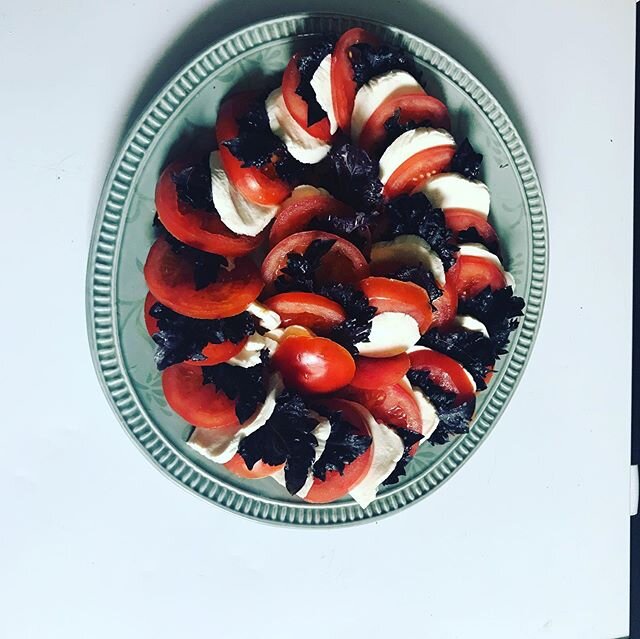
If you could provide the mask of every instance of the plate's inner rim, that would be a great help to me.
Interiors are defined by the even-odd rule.
[[[94,323],[89,332],[96,347],[95,361],[101,368],[102,380],[121,419],[125,421],[131,433],[167,473],[204,496],[232,509],[261,518],[292,523],[344,523],[390,512],[426,494],[442,483],[475,448],[504,408],[508,394],[513,388],[530,350],[526,345],[518,352],[523,332],[530,345],[533,340],[544,290],[546,222],[538,183],[530,161],[508,119],[496,102],[477,81],[447,56],[435,48],[400,30],[350,18],[324,16],[294,16],[285,20],[271,20],[228,37],[203,54],[174,79],[136,124],[119,158],[115,161],[106,184],[96,223],[96,231],[89,274],[94,276],[90,286],[90,300]],[[445,76],[472,98],[497,133],[501,143],[513,161],[528,215],[531,234],[527,237],[533,257],[541,258],[541,263],[532,260],[527,269],[527,311],[519,326],[502,371],[468,435],[458,439],[435,465],[414,479],[386,492],[364,511],[353,503],[313,506],[302,503],[287,503],[263,497],[258,501],[240,488],[213,477],[202,467],[194,468],[192,462],[170,444],[149,418],[133,387],[127,371],[120,370],[119,361],[112,361],[101,347],[100,336],[104,315],[104,277],[109,276],[111,298],[115,299],[116,278],[111,277],[114,257],[118,258],[122,234],[121,215],[143,159],[158,139],[158,133],[169,119],[179,114],[205,78],[229,64],[239,52],[235,44],[239,39],[244,53],[254,48],[250,38],[268,30],[257,46],[263,47],[300,35],[311,36],[341,29],[340,22],[346,19],[351,24],[364,24],[383,33],[388,40],[400,41],[409,51],[436,72]],[[284,513],[264,512],[260,504],[267,501],[278,508],[315,512],[313,516],[294,521]],[[108,300],[113,313],[110,339],[122,362],[115,306]],[[505,377],[513,366],[516,370],[507,383],[511,388],[500,397],[497,409],[492,405]],[[251,502],[251,506],[228,500],[226,492],[235,493]],[[133,411],[124,409],[122,398],[134,404],[139,414],[129,417]],[[129,391],[130,397],[124,398],[116,382],[123,382]],[[518,153],[512,152],[504,134],[509,133]],[[104,369],[113,363],[122,380]],[[156,439],[148,446],[147,428]],[[537,207],[532,206],[530,192],[538,198]],[[201,478],[218,486],[200,486]],[[474,89],[460,85],[460,76]],[[488,111],[489,106],[499,116],[493,119]],[[538,299],[531,299],[537,285]],[[452,77],[451,68],[458,72],[458,78]],[[185,475],[180,465],[189,466]],[[177,464],[170,456],[181,458]],[[210,62],[218,58],[218,67]],[[521,165],[529,171],[525,177]],[[103,252],[105,240],[110,246]],[[118,339],[113,340],[114,326]],[[221,53],[225,53],[228,59],[222,60]],[[351,512],[336,512],[344,508]],[[536,232],[541,233],[537,243]],[[320,521],[318,513],[325,515]]]

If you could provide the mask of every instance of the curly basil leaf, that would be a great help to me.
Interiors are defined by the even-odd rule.
[[[403,50],[386,45],[376,47],[366,43],[356,43],[350,49],[354,78],[359,87],[368,82],[375,77],[391,71],[398,70],[406,71],[419,79],[413,58]]]
[[[331,239],[316,239],[310,243],[303,254],[293,252],[287,253],[287,265],[281,269],[281,273],[274,282],[275,287],[279,292],[296,291],[312,292],[316,289],[315,272],[319,267],[322,259],[331,249],[337,240]]]
[[[482,237],[475,226],[472,226],[467,229],[459,231],[456,239],[459,244],[471,243],[480,244],[500,258],[502,257],[498,243],[489,241]]]
[[[413,446],[423,438],[422,434],[407,428],[392,426],[393,430],[399,435],[402,440],[404,447],[403,455],[397,463],[393,471],[382,483],[384,485],[392,485],[397,483],[400,479],[400,477],[406,475],[406,467],[412,456],[410,452]]]
[[[478,179],[481,164],[483,159],[483,155],[475,151],[466,137],[458,147],[452,159],[450,167],[450,172],[458,173],[469,179]]]
[[[444,294],[437,284],[434,275],[422,264],[415,266],[410,266],[404,267],[387,277],[394,279],[413,283],[425,289],[429,297],[432,309],[435,310],[433,302]]]
[[[400,122],[401,114],[401,109],[397,108],[394,112],[392,116],[383,124],[386,132],[385,147],[387,147],[400,136],[408,131],[424,127],[431,127],[432,125],[431,121],[427,119],[419,121],[412,120],[408,120],[405,122]]]
[[[176,190],[179,201],[183,202],[197,210],[214,211],[214,206],[212,197],[211,176],[208,157],[207,155],[203,160],[172,174],[171,178],[176,187]]]
[[[331,40],[325,39],[311,48],[306,54],[299,56],[297,63],[300,76],[300,82],[295,92],[306,102],[308,107],[307,120],[307,126],[311,126],[321,120],[327,115],[318,102],[313,88],[310,83],[313,76],[323,59],[333,51],[334,44]]]
[[[342,216],[331,214],[325,217],[316,217],[308,227],[313,230],[319,230],[335,234],[346,239],[356,246],[363,254],[367,253],[370,242],[370,227],[374,214],[370,212],[355,212],[354,214],[346,216]]]

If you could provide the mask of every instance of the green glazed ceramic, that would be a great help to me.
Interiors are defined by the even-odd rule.
[[[390,514],[428,495],[460,467],[481,442],[499,417],[522,375],[538,328],[543,304],[547,269],[547,225],[542,193],[532,162],[521,140],[503,109],[481,84],[457,62],[428,43],[400,29],[345,16],[299,14],[263,22],[244,29],[215,44],[187,66],[162,90],[133,128],[111,166],[97,212],[87,274],[87,307],[89,336],[96,369],[105,393],[126,431],[157,467],[189,490],[222,507],[259,520],[290,525],[329,526],[359,522]],[[162,393],[160,376],[153,363],[153,345],[146,332],[141,311],[146,290],[142,269],[151,242],[155,184],[162,167],[195,139],[210,147],[219,103],[226,94],[239,88],[265,86],[283,71],[293,51],[301,49],[320,34],[338,34],[353,26],[364,26],[392,44],[401,46],[414,55],[428,92],[443,100],[449,108],[456,140],[466,137],[484,156],[482,179],[489,185],[492,200],[491,219],[501,238],[507,266],[515,278],[517,293],[526,300],[526,312],[487,391],[480,394],[477,411],[469,433],[443,446],[423,445],[399,484],[382,489],[378,497],[365,511],[348,498],[329,505],[310,505],[292,497],[271,479],[243,480],[194,453],[185,444],[190,427],[169,409]]]

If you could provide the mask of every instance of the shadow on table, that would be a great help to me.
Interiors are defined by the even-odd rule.
[[[489,90],[503,106],[527,146],[528,138],[524,124],[505,84],[497,74],[491,61],[475,42],[457,25],[440,10],[424,5],[421,0],[396,0],[379,3],[348,0],[307,0],[304,4],[304,9],[309,12],[320,11],[355,15],[395,25],[421,37],[447,52],[473,73]],[[135,121],[154,97],[173,76],[194,57],[222,37],[254,22],[290,13],[301,12],[300,0],[277,0],[271,3],[260,0],[243,0],[242,4],[234,0],[220,0],[195,18],[169,47],[145,80],[128,113],[121,134],[121,138],[125,136]]]

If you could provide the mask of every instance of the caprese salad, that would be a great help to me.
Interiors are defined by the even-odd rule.
[[[523,300],[514,295],[514,281],[503,265],[498,236],[490,222],[490,193],[479,177],[482,158],[465,139],[458,144],[451,133],[447,106],[426,91],[410,56],[358,27],[292,56],[279,85],[271,90],[231,94],[221,104],[215,126],[216,151],[174,158],[159,177],[155,194],[157,236],[143,270],[149,291],[143,310],[147,329],[156,345],[155,357],[167,402],[176,413],[194,427],[187,442],[193,450],[243,478],[272,478],[306,502],[327,503],[350,495],[363,509],[373,501],[380,486],[397,483],[421,445],[440,445],[468,430],[478,391],[484,390],[523,310]]]

